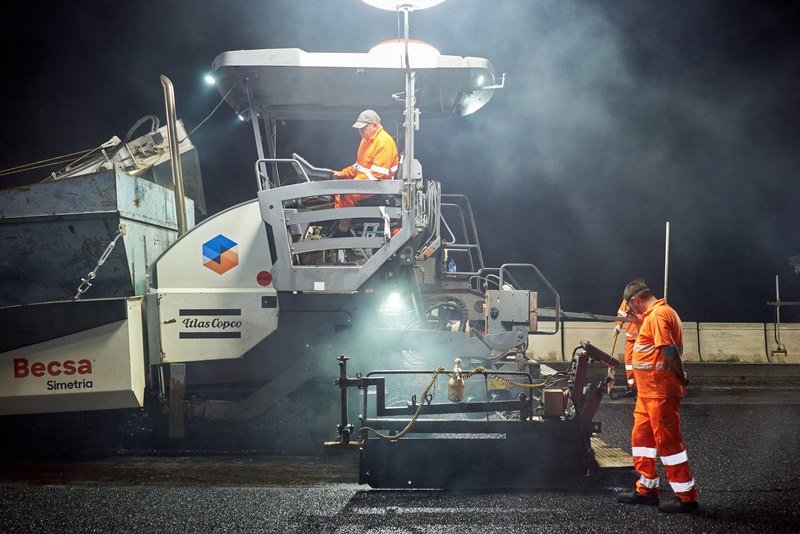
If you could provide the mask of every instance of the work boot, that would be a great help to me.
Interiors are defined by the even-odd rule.
[[[699,508],[699,504],[695,502],[684,501],[680,499],[675,499],[675,500],[659,503],[659,511],[667,513],[690,513],[694,512]]]
[[[646,497],[635,490],[631,492],[626,492],[618,493],[617,498],[618,502],[628,504],[659,505],[659,500],[657,497],[651,498]]]
[[[624,393],[619,394],[617,398],[637,398],[637,389],[635,388],[630,388],[623,392]]]

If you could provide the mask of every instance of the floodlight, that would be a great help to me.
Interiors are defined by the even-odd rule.
[[[406,307],[403,299],[399,292],[391,292],[388,296],[384,303],[383,309],[387,312],[394,313],[405,310]]]
[[[408,54],[410,63],[417,68],[429,68],[436,67],[440,53],[436,48],[429,44],[422,41],[414,40],[408,40]],[[400,64],[405,64],[404,60],[406,51],[404,40],[396,39],[381,42],[370,49],[369,54],[388,61],[399,60]]]
[[[216,84],[216,80],[214,76],[212,74],[208,73],[207,72],[204,77],[205,82],[209,85],[214,85]]]
[[[393,11],[410,10],[408,11],[420,10],[432,7],[443,2],[445,0],[361,0],[372,6],[386,10]]]

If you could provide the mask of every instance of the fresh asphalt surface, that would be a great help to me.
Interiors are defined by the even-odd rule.
[[[632,488],[636,475],[631,471],[591,480],[584,489],[474,492],[375,490],[357,484],[357,462],[350,456],[323,463],[320,458],[229,456],[191,456],[151,457],[129,456],[55,463],[32,459],[3,460],[0,464],[0,532],[535,532],[796,532],[800,531],[800,393],[796,390],[719,391],[687,398],[682,408],[682,428],[701,503],[698,513],[687,515],[666,515],[654,507],[617,504],[614,493]],[[633,400],[612,401],[605,397],[596,418],[603,423],[603,440],[628,452]],[[660,465],[663,496],[671,496]],[[521,458],[520,462],[548,460]]]

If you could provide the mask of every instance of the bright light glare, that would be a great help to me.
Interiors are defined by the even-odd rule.
[[[407,9],[412,11],[425,9],[434,6],[443,2],[445,0],[361,0],[364,2],[374,7],[391,11],[398,11],[402,9]]]
[[[434,68],[437,66],[440,53],[436,48],[429,44],[422,41],[414,40],[409,40],[408,46],[409,60],[413,68]],[[383,60],[391,62],[398,61],[404,65],[405,51],[405,44],[403,40],[392,40],[384,41],[374,46],[369,52],[369,54]]]
[[[477,84],[478,86],[482,86],[484,82],[484,76],[482,75],[480,75],[477,80]]]
[[[241,114],[237,114],[238,119],[243,122],[246,120],[244,116]]]
[[[388,313],[394,313],[402,311],[405,309],[405,304],[402,297],[399,292],[391,292],[384,303],[383,309]]]
[[[205,82],[209,85],[214,85],[216,84],[216,80],[212,74],[208,73],[204,75],[204,78]]]

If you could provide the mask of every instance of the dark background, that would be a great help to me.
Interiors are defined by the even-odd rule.
[[[564,310],[614,314],[626,281],[643,276],[660,297],[663,285],[665,221],[671,224],[669,300],[686,321],[770,321],[774,313],[766,303],[775,298],[775,275],[780,275],[783,300],[800,300],[800,278],[789,265],[789,257],[800,253],[796,210],[800,161],[800,9],[793,3],[740,0],[661,1],[649,0],[570,1],[564,0],[453,0],[411,15],[411,37],[432,43],[442,54],[485,57],[509,77],[505,87],[478,113],[461,119],[422,123],[415,150],[427,178],[442,181],[444,192],[466,194],[472,199],[487,265],[520,262],[537,264],[561,293]],[[397,37],[397,16],[354,0],[163,1],[120,2],[15,2],[8,5],[2,21],[4,126],[0,154],[0,170],[96,146],[115,135],[122,137],[143,114],[165,115],[159,75],[168,75],[175,84],[178,113],[190,131],[212,111],[221,96],[201,81],[216,55],[226,50],[295,47],[311,52],[364,52],[380,41]],[[191,137],[199,151],[210,214],[253,197],[255,148],[250,123],[241,123],[225,104]],[[278,128],[279,154],[298,152],[317,165],[339,168],[352,163],[359,138],[349,123],[290,123]],[[10,187],[43,179],[47,171],[0,177],[0,187]],[[800,321],[794,309],[784,309],[782,319]]]

